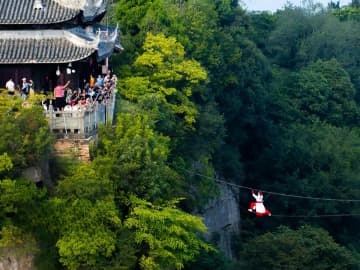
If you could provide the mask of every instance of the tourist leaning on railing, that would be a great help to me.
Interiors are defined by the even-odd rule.
[[[99,83],[95,82],[93,87],[90,87],[89,83],[85,82],[83,89],[72,89],[68,88],[70,81],[69,81],[63,86],[60,85],[54,88],[54,94],[55,100],[44,100],[41,104],[46,111],[51,111],[51,103],[55,105],[54,110],[59,111],[59,110],[67,112],[77,112],[82,111],[91,110],[98,104],[106,104],[107,100],[111,99],[115,89],[117,79],[115,75],[111,77],[109,74],[104,77],[100,77],[103,79],[103,85],[99,85]]]

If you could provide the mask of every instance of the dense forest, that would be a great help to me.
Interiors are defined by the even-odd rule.
[[[247,12],[237,0],[116,0],[108,10],[110,22],[119,25],[124,52],[111,58],[112,69],[119,76],[115,125],[100,127],[98,145],[92,149],[92,161],[85,164],[69,159],[52,156],[51,148],[54,141],[40,107],[23,108],[19,100],[0,95],[0,249],[15,252],[19,249],[35,255],[34,264],[37,270],[62,269],[76,270],[175,269],[197,270],[268,269],[360,269],[360,259],[360,96],[360,1],[354,0],[349,6],[340,7],[340,2],[330,2],[326,7],[309,1],[301,7],[289,5],[274,13]],[[258,217],[247,211],[252,198],[249,190],[239,188],[241,234],[232,236],[235,258],[229,259],[213,244],[202,239],[206,228],[201,219],[193,213],[202,211],[208,202],[220,195],[216,182],[219,178],[235,185],[264,191],[265,203],[272,213],[271,217]],[[40,162],[50,162],[51,185],[36,185],[23,177],[22,170]]]

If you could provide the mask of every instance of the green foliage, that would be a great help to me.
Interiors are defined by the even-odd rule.
[[[360,138],[357,132],[344,128],[337,128],[328,124],[316,122],[311,125],[294,124],[287,129],[273,146],[273,153],[269,153],[273,162],[275,173],[274,178],[281,179],[286,182],[288,182],[287,186],[296,190],[298,194],[302,191],[306,194],[318,195],[325,194],[329,197],[347,197],[356,196],[356,191],[352,189],[356,184],[360,172],[358,168],[358,160],[360,157]]]
[[[325,121],[337,126],[356,126],[359,118],[359,112],[355,100],[355,90],[347,73],[335,59],[327,61],[318,61],[299,71],[297,82],[289,95],[297,100],[298,110],[304,115],[312,115],[317,116],[320,120]]]
[[[118,112],[115,126],[100,127],[98,146],[93,149],[94,159],[90,164],[80,164],[70,160],[51,160],[51,175],[57,183],[56,192],[47,198],[33,184],[17,179],[22,169],[35,164],[47,155],[52,140],[41,110],[35,107],[23,108],[19,99],[0,97],[0,223],[3,229],[0,241],[15,242],[23,235],[33,235],[41,247],[48,249],[42,269],[58,268],[99,270],[152,269],[238,269],[198,237],[205,229],[200,219],[178,210],[171,199],[185,197],[178,205],[189,211],[202,208],[209,199],[218,195],[213,176],[219,175],[251,187],[307,196],[342,198],[359,198],[360,133],[358,128],[360,91],[358,0],[343,8],[333,2],[327,10],[308,2],[307,8],[289,6],[275,13],[246,13],[235,0],[175,1],[171,0],[139,1],[117,0],[114,4],[113,22],[118,22],[122,31],[122,43],[126,50],[112,61],[113,70],[120,71]],[[354,259],[360,249],[358,217],[319,219],[256,219],[243,214],[241,240],[254,236],[243,248],[240,258],[244,269],[349,269],[356,266]],[[287,215],[302,215],[359,213],[358,205],[320,201],[299,201],[272,195],[267,201],[272,212]],[[256,236],[278,225],[298,226],[300,224],[312,224],[326,228],[336,240],[352,247],[353,254],[338,245],[324,230],[306,226],[295,231],[283,227],[276,232]],[[241,207],[247,208],[248,200],[241,195]]]
[[[314,124],[293,124],[282,128],[278,135],[274,138],[271,145],[257,161],[258,170],[251,173],[252,182],[247,184],[253,186],[258,186],[264,189],[272,190],[284,193],[316,197],[337,198],[341,199],[358,198],[360,194],[358,189],[360,173],[359,169],[360,147],[360,138],[357,130],[351,130],[347,128],[335,127],[329,124],[314,121]],[[357,247],[359,243],[354,223],[358,223],[358,216],[350,217],[346,221],[342,218],[333,217],[328,219],[309,219],[305,216],[331,214],[350,214],[359,212],[358,205],[343,202],[314,200],[301,200],[276,196],[272,196],[270,202],[270,208],[273,214],[290,215],[299,215],[305,217],[300,219],[273,219],[270,223],[266,224],[271,226],[285,224],[292,225],[308,223],[320,225],[327,230],[342,243],[352,244]]]
[[[252,27],[252,31],[250,33],[249,38],[256,43],[259,48],[263,50],[267,50],[267,43],[270,35],[274,29],[276,23],[277,17],[267,12],[260,12],[262,13],[258,13],[250,14],[251,23],[250,26]]]
[[[99,200],[94,203],[86,199],[76,199],[72,201],[68,201],[59,198],[51,199],[49,206],[52,211],[53,218],[52,223],[53,229],[60,236],[56,244],[60,256],[59,261],[65,266],[72,270],[76,270],[81,266],[93,266],[103,257],[107,258],[111,257],[115,249],[116,241],[116,237],[115,230],[121,226],[121,222],[118,216],[118,212],[112,199],[108,198],[103,200]]]
[[[57,236],[56,246],[60,256],[59,260],[62,264],[70,269],[78,269],[83,266],[94,266],[105,258],[110,258],[116,249],[116,238],[117,232],[121,227],[121,221],[119,217],[119,212],[115,204],[113,186],[109,179],[102,175],[89,164],[78,164],[77,168],[72,166],[70,174],[61,181],[57,187],[56,192],[57,197],[50,199],[44,207],[43,211],[49,216],[43,219],[43,223],[47,224],[49,231]]]
[[[133,35],[138,33],[140,30],[140,24],[147,11],[152,4],[153,1],[142,0],[140,1],[126,1],[120,0],[116,7],[116,12],[115,17],[122,27],[122,31],[124,35],[131,34]],[[154,1],[155,3],[158,1]]]
[[[232,12],[231,5],[235,5],[233,1],[224,1],[215,3],[211,1],[180,1],[161,1],[143,2],[135,4],[134,2],[119,2],[119,10],[125,14],[124,5],[128,8],[130,14],[138,9],[142,9],[142,17],[134,21],[136,15],[126,20],[125,25],[136,24],[139,31],[130,35],[127,30],[125,34],[125,42],[132,41],[124,61],[130,53],[133,58],[141,53],[140,46],[144,42],[148,32],[159,35],[151,37],[155,42],[149,45],[155,48],[151,53],[148,47],[143,54],[148,56],[140,56],[141,62],[133,64],[133,68],[121,66],[127,82],[126,86],[130,91],[126,91],[127,97],[137,103],[137,109],[149,116],[149,120],[156,123],[154,128],[171,138],[170,147],[171,151],[170,160],[184,159],[189,166],[198,165],[203,168],[212,167],[211,155],[220,148],[225,134],[223,117],[219,115],[217,105],[214,100],[213,89],[205,87],[204,83],[198,84],[192,75],[203,77],[203,75],[197,71],[199,66],[195,61],[185,59],[196,59],[203,64],[211,63],[209,68],[222,72],[225,60],[222,55],[222,51],[228,51],[229,47],[221,48],[222,36],[216,40],[218,17],[217,9],[223,13],[222,18],[226,21],[226,16]],[[206,189],[202,191],[200,186],[206,186],[204,179],[186,179],[195,186],[196,191],[190,196],[196,198],[196,202],[207,201],[203,196],[196,196],[198,191],[211,197],[214,193]],[[234,64],[242,56],[238,49],[231,60]],[[226,84],[226,80],[213,80],[216,85]],[[130,72],[134,67],[137,72],[142,72],[143,76],[135,76],[134,72]],[[164,35],[177,38],[169,38],[164,43]],[[207,160],[203,165],[198,162]],[[176,160],[174,167],[179,165]],[[158,44],[165,48],[160,49]],[[168,54],[171,46],[171,55]],[[218,74],[219,79],[223,74]],[[215,91],[221,91],[221,87]],[[193,147],[187,147],[190,143]]]
[[[148,116],[134,112],[132,113],[118,113],[117,124],[115,129],[111,128],[105,129],[100,133],[100,139],[97,151],[97,156],[94,161],[97,172],[104,177],[108,177],[112,182],[117,192],[130,192],[145,199],[153,201],[159,201],[170,198],[179,193],[180,181],[181,177],[166,164],[169,153],[169,138],[161,135],[152,128],[151,123]]]
[[[97,270],[101,269],[108,270],[128,270],[137,269],[138,260],[137,256],[139,249],[136,244],[134,240],[134,234],[128,229],[123,227],[122,229],[117,232],[116,243],[116,249],[111,258],[105,258],[104,260],[100,260],[95,266],[89,269]]]
[[[332,10],[332,14],[338,18],[340,19],[338,20],[344,21],[351,20],[360,21],[360,10],[358,7],[349,6],[339,9]]]
[[[156,206],[131,195],[129,202],[131,205],[131,211],[128,217],[124,222],[124,226],[134,231],[134,242],[141,247],[140,268],[145,270],[156,269],[183,269],[184,263],[191,260],[199,253],[201,249],[209,250],[211,247],[200,239],[197,234],[206,232],[206,228],[199,217],[195,217],[176,209],[175,204],[177,201],[171,202],[167,205],[163,206]]]
[[[243,266],[247,269],[305,269],[342,269],[352,269],[356,264],[349,251],[335,242],[331,236],[327,232],[322,229],[316,228],[309,226],[304,226],[296,230],[292,230],[286,227],[281,227],[274,233],[268,233],[259,236],[253,239],[244,245],[243,250],[240,256],[243,258]]]
[[[77,166],[73,167],[73,171],[70,175],[66,177],[58,184],[57,189],[57,195],[61,197],[66,198],[69,200],[75,200],[79,198],[86,199],[90,201],[94,201],[104,199],[109,195],[114,193],[114,190],[112,182],[93,167],[86,164],[78,164]]]
[[[29,255],[33,255],[37,253],[38,249],[34,237],[30,234],[24,231],[19,228],[12,225],[2,226],[0,233],[0,256],[9,256],[9,252],[13,256],[20,256],[18,257]]]
[[[272,58],[274,62],[282,67],[288,68],[292,68],[297,65],[298,57],[298,51],[300,47],[302,40],[309,36],[313,32],[313,28],[311,22],[312,17],[303,9],[297,8],[287,8],[283,11],[278,13],[275,28],[271,33],[269,39],[269,47],[268,49],[271,54]]]
[[[198,114],[196,108],[189,98],[192,95],[193,87],[206,79],[206,73],[199,63],[193,60],[186,60],[184,57],[185,54],[183,46],[177,42],[175,38],[166,38],[163,34],[155,35],[148,33],[143,47],[144,53],[138,57],[134,63],[134,67],[135,73],[130,77],[125,79],[121,82],[120,91],[126,99],[140,103],[140,106],[155,106],[150,109],[158,111],[156,118],[151,120],[157,122],[157,126],[163,133],[171,133],[186,128],[191,128]],[[154,102],[149,101],[154,100]]]
[[[207,251],[201,250],[200,254],[195,258],[195,260],[186,264],[184,269],[189,270],[209,270],[207,269],[216,270],[234,270],[239,269],[239,267],[233,260],[233,262],[225,256],[222,252],[218,251],[211,250]]]
[[[0,96],[0,128],[2,131],[0,134],[0,153],[7,153],[13,164],[13,171],[10,175],[12,176],[18,174],[20,169],[33,164],[47,156],[52,142],[48,125],[43,115],[43,111],[40,107],[22,108],[18,100]]]
[[[27,234],[23,232],[20,228],[13,226],[9,225],[11,226],[6,226],[2,227],[0,234],[0,249],[14,247],[24,245],[24,244],[35,251],[35,241],[32,236]]]
[[[13,168],[13,164],[10,158],[7,153],[3,153],[5,154],[0,155],[0,173],[4,172],[5,171],[11,170]]]
[[[43,196],[44,196],[44,192],[38,191],[33,183],[29,181],[25,180],[13,180],[5,179],[0,181],[0,221],[7,215],[19,214],[21,219],[21,215],[28,216],[27,211],[30,211],[31,207],[35,205],[32,203]]]
[[[180,173],[185,174],[185,179],[190,195],[188,199],[182,204],[185,209],[201,211],[208,201],[211,199],[217,198],[219,196],[219,192],[218,187],[215,183],[214,179],[215,175],[215,171],[211,165],[210,158],[205,156],[199,156],[198,160],[194,162],[187,162],[179,158],[174,161],[174,166]],[[193,190],[191,193],[191,189],[195,190],[195,193]]]

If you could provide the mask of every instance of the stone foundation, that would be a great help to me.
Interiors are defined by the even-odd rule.
[[[80,160],[85,162],[89,162],[90,160],[90,145],[96,143],[96,138],[94,137],[90,137],[86,139],[58,139],[54,145],[53,148],[54,150],[54,154],[61,157],[75,157]]]

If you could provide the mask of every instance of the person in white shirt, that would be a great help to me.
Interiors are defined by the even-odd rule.
[[[266,208],[263,203],[263,194],[260,190],[257,195],[252,190],[252,196],[255,198],[256,202],[252,202],[248,210],[250,212],[256,212],[254,213],[258,216],[262,216],[266,215],[271,216],[271,212],[267,209]]]
[[[5,85],[8,90],[11,91],[15,91],[15,84],[13,80],[12,79],[11,77],[6,83],[6,85]]]
[[[64,111],[67,111],[68,112],[73,110],[71,105],[67,104],[66,106],[65,104]]]

